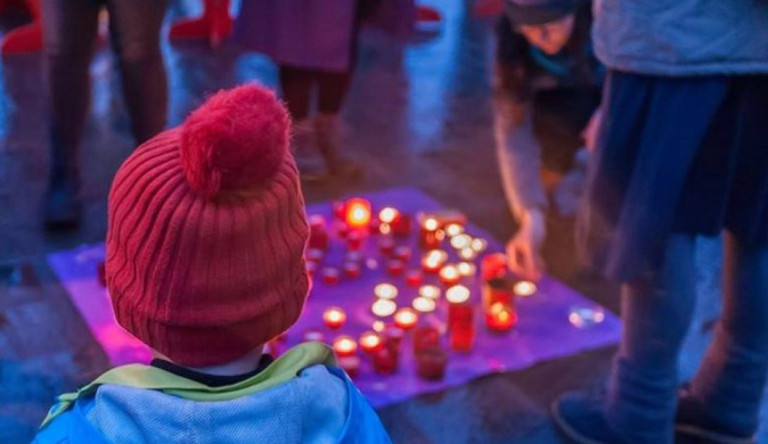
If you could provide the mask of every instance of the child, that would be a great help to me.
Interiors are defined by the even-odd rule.
[[[602,76],[602,68],[593,55],[590,34],[592,20],[590,0],[505,0],[503,14],[496,28],[498,42],[494,83],[494,128],[497,155],[504,188],[513,214],[520,225],[518,232],[507,245],[512,271],[530,279],[537,279],[544,268],[539,251],[546,235],[545,213],[549,204],[540,175],[541,149],[533,130],[533,111],[536,94],[542,91],[560,91],[558,106],[562,109],[584,109],[582,113],[570,112],[587,116],[593,112],[597,104]],[[554,169],[567,170],[578,144],[554,156],[561,159]],[[561,209],[567,211],[568,200],[563,192],[558,192],[558,203],[563,202]],[[580,121],[575,125],[580,129],[586,121]]]
[[[390,441],[374,411],[342,371],[335,367],[331,349],[319,343],[303,343],[275,360],[262,352],[264,343],[286,331],[299,317],[310,287],[304,257],[308,229],[297,169],[288,147],[290,119],[284,107],[270,90],[250,85],[216,93],[180,127],[163,132],[138,148],[118,170],[110,193],[106,268],[107,284],[118,323],[153,349],[155,360],[149,365],[130,365],[112,369],[76,393],[62,395],[45,420],[35,442],[130,443],[246,442],[313,443],[339,442],[386,443]]]
[[[754,442],[768,368],[768,141],[764,135],[768,124],[768,3],[745,0],[722,2],[699,0],[652,2],[644,0],[597,0],[594,32],[596,53],[609,69],[602,106],[604,115],[599,133],[581,232],[582,250],[606,275],[622,284],[622,314],[624,329],[605,399],[591,399],[581,394],[564,396],[553,407],[554,419],[571,441],[581,443],[650,443],[695,442],[744,444]],[[689,386],[678,389],[677,365],[681,344],[692,319],[698,272],[694,260],[696,235],[715,236],[724,231],[723,314],[702,364]]]

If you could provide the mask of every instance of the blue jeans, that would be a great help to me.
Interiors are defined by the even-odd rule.
[[[607,399],[606,414],[609,424],[638,443],[672,443],[677,387],[677,364],[680,346],[691,322],[695,301],[694,235],[674,234],[669,239],[662,268],[656,276],[639,279],[623,284],[622,297],[623,337],[615,362]],[[724,311],[711,345],[698,372],[691,384],[691,392],[707,418],[716,418],[722,428],[743,435],[753,434],[757,429],[759,408],[768,373],[768,248],[742,242],[727,232],[724,237],[724,274],[723,285]]]
[[[51,112],[52,186],[62,182],[76,183],[79,179],[78,168],[79,145],[90,101],[89,67],[98,33],[98,14],[103,5],[109,10],[111,42],[121,70],[124,97],[130,115],[133,134],[139,144],[162,130],[166,124],[167,90],[166,77],[160,49],[160,31],[167,5],[167,0],[42,0],[42,9],[44,44],[51,95]]]

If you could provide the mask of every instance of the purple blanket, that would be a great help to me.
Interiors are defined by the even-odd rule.
[[[367,357],[362,359],[361,371],[355,382],[376,408],[402,401],[423,393],[441,390],[493,372],[523,369],[541,361],[568,356],[587,350],[613,344],[619,340],[620,322],[614,315],[606,312],[603,322],[584,328],[577,328],[568,320],[573,308],[600,309],[597,305],[555,280],[547,277],[540,283],[537,295],[517,300],[519,324],[512,332],[501,334],[488,332],[478,318],[478,334],[474,350],[470,354],[450,353],[445,379],[438,382],[425,381],[417,377],[409,337],[404,338],[398,371],[392,376],[379,376],[372,371]],[[363,275],[357,280],[343,280],[339,285],[327,286],[317,279],[301,318],[287,334],[288,346],[298,343],[307,330],[322,330],[329,342],[338,334],[346,334],[355,337],[370,327],[375,318],[370,312],[374,285],[390,281],[400,289],[399,305],[408,306],[416,291],[406,286],[402,278],[389,278],[374,241],[368,241],[363,250],[364,257],[377,259],[380,267],[373,269],[363,268]],[[104,255],[103,244],[49,255],[49,262],[92,331],[114,365],[132,362],[146,362],[149,358],[147,348],[116,325],[105,289],[98,285],[96,267]],[[396,189],[366,195],[377,209],[388,204],[408,213],[440,209],[441,205],[414,189]],[[321,317],[325,308],[334,305],[344,307],[348,316],[347,323],[338,333],[325,329]],[[344,255],[344,244],[334,239],[322,266],[341,267]],[[470,234],[488,240],[489,251],[501,251],[501,246],[484,232],[470,225],[466,228]],[[308,214],[324,214],[330,219],[330,203],[309,205]],[[478,300],[480,293],[479,280],[466,278],[462,283],[471,289],[473,300]],[[438,310],[430,315],[432,322],[445,322],[445,309],[443,301]],[[414,254],[406,269],[417,268],[420,257],[419,250],[411,239]]]

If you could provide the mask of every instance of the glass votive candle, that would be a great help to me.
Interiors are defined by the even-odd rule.
[[[410,308],[402,308],[397,311],[394,316],[394,322],[397,327],[404,330],[409,330],[415,327],[418,321],[418,315],[416,311]]]
[[[348,234],[347,239],[347,248],[351,251],[359,251],[362,246],[364,238],[363,234],[359,231],[353,231]]]
[[[477,256],[477,254],[472,248],[468,247],[463,249],[458,252],[460,258],[466,261],[470,260],[474,260]]]
[[[433,249],[438,247],[444,238],[445,234],[440,228],[438,220],[432,217],[428,217],[421,221],[419,233],[419,244],[422,249]]]
[[[323,250],[316,248],[309,248],[306,253],[306,260],[309,262],[320,263],[324,257],[325,253]]]
[[[474,324],[467,324],[465,325],[457,325],[449,330],[449,339],[450,347],[455,351],[464,353],[472,351],[476,335],[476,329]]]
[[[476,272],[476,268],[475,264],[468,262],[460,262],[460,263],[456,265],[460,275],[464,277],[471,277],[475,276]]]
[[[457,250],[461,250],[470,246],[472,239],[469,235],[465,234],[460,234],[453,237],[450,242],[452,247]]]
[[[394,314],[397,309],[397,304],[393,300],[385,299],[377,299],[372,305],[371,310],[374,315],[381,318],[388,317]]]
[[[379,215],[379,220],[383,223],[392,224],[395,220],[400,214],[398,210],[392,207],[385,207],[380,210]]]
[[[484,256],[481,263],[481,275],[484,280],[490,280],[502,278],[507,275],[507,260],[505,255],[500,253],[495,253]]]
[[[516,282],[513,286],[513,292],[518,296],[523,297],[527,297],[532,295],[537,292],[537,288],[536,284],[530,281],[524,280]]]
[[[384,346],[399,354],[400,347],[402,340],[405,335],[405,331],[393,324],[391,324],[386,326],[382,334],[384,341]]]
[[[372,354],[372,365],[375,372],[381,375],[390,375],[397,371],[398,364],[398,354],[396,350],[393,350],[388,347],[383,347]]]
[[[401,246],[394,249],[393,256],[397,259],[401,261],[406,262],[411,258],[412,252],[410,247],[406,246]]]
[[[438,329],[432,326],[423,325],[416,328],[413,333],[413,351],[416,356],[426,350],[439,347],[440,335]]]
[[[397,277],[403,274],[405,270],[405,264],[403,261],[396,259],[391,259],[387,264],[387,270],[390,276]]]
[[[440,298],[441,292],[440,288],[434,285],[425,285],[419,288],[419,296],[429,299],[436,300]]]
[[[420,313],[429,313],[434,312],[436,308],[436,304],[435,300],[420,296],[413,299],[412,304],[413,309]]]
[[[514,293],[509,288],[505,279],[491,279],[483,282],[481,291],[482,299],[482,304],[485,310],[489,310],[492,305],[499,303],[510,306],[514,304]]]
[[[400,213],[391,224],[391,230],[394,235],[400,237],[405,237],[410,236],[411,230],[411,217],[406,214]]]
[[[374,332],[381,333],[386,329],[386,325],[384,321],[380,320],[377,320],[372,323],[372,328]]]
[[[473,250],[479,254],[486,250],[487,246],[487,241],[484,239],[480,238],[476,238],[471,241],[471,245],[470,246]]]
[[[416,355],[417,367],[417,375],[423,379],[432,381],[443,380],[448,360],[448,355],[445,350],[438,348],[430,348]]]
[[[330,285],[334,285],[340,283],[340,273],[338,269],[333,267],[327,267],[322,270],[322,280],[325,284]]]
[[[432,273],[437,273],[445,263],[448,257],[446,252],[441,250],[431,250],[424,255],[421,262],[422,268],[425,272]]]
[[[459,235],[463,234],[465,231],[465,227],[457,223],[451,223],[446,226],[444,230],[447,236],[452,238]]]
[[[379,334],[373,331],[367,331],[362,334],[359,339],[359,345],[363,352],[370,354],[376,351],[382,347],[383,343],[382,339]]]
[[[390,224],[385,223],[381,223],[379,226],[379,233],[386,236],[392,234],[392,229]]]
[[[497,332],[504,332],[508,331],[516,325],[517,321],[517,313],[511,305],[500,303],[495,303],[486,311],[485,315],[486,325],[489,330]]]
[[[439,280],[446,286],[450,287],[455,285],[459,283],[461,276],[458,269],[455,265],[446,265],[439,271]]]
[[[340,357],[351,356],[355,354],[357,349],[357,343],[351,336],[343,335],[336,338],[333,343],[332,347],[336,355]]]
[[[376,298],[381,299],[393,300],[397,298],[399,292],[397,288],[393,285],[389,283],[379,283],[374,289],[374,294]]]
[[[346,262],[343,267],[345,276],[350,279],[356,279],[361,276],[362,270],[360,264],[355,262]]]
[[[382,236],[378,242],[379,250],[382,255],[388,256],[392,254],[395,248],[395,243],[391,236]]]
[[[411,287],[419,287],[423,280],[423,276],[421,270],[410,270],[406,272],[405,277],[406,284]]]
[[[359,357],[354,355],[349,356],[340,356],[337,360],[337,364],[340,368],[346,372],[350,379],[355,379],[359,374],[360,364],[361,362]]]
[[[367,228],[369,226],[371,219],[371,205],[368,200],[361,198],[354,198],[346,201],[345,212],[345,219],[348,226],[357,229]]]
[[[328,307],[323,313],[323,321],[327,327],[333,329],[337,329],[341,327],[346,323],[347,317],[346,313],[342,308],[338,307]]]

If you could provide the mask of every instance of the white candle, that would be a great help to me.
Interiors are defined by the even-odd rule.
[[[387,283],[382,283],[377,285],[374,289],[374,293],[377,298],[382,299],[391,300],[396,299],[399,293],[398,289],[394,285]]]
[[[533,295],[537,290],[537,285],[530,281],[520,281],[514,284],[513,289],[514,293],[518,296],[525,297]]]
[[[372,305],[371,309],[374,315],[381,317],[387,317],[392,315],[397,310],[397,305],[394,301],[386,299],[377,299]]]
[[[424,298],[436,300],[440,297],[441,292],[440,288],[434,285],[423,285],[419,290],[419,296]]]
[[[445,294],[446,300],[451,303],[457,304],[466,302],[470,296],[470,292],[468,288],[459,284],[448,289]]]
[[[435,300],[420,296],[415,298],[412,302],[412,307],[417,311],[422,313],[426,313],[433,312],[436,308],[436,304]]]

